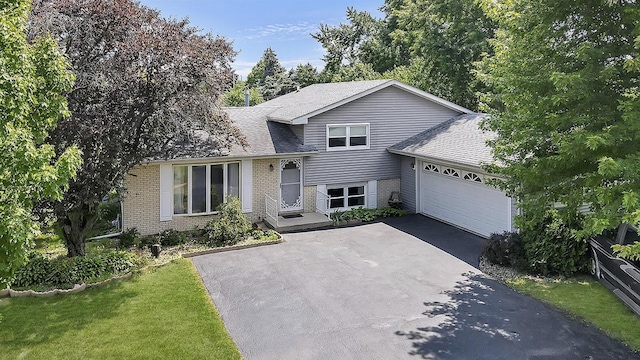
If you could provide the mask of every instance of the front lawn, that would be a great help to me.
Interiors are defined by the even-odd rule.
[[[0,323],[0,345],[3,359],[130,359],[134,358],[163,359],[241,359],[240,353],[227,332],[192,264],[187,260],[179,260],[163,267],[152,269],[129,280],[116,282],[73,295],[59,295],[49,298],[0,298],[0,313],[3,317]]]
[[[506,281],[510,286],[519,291],[542,300],[579,317],[593,324],[607,333],[613,338],[623,341],[636,351],[640,351],[640,318],[630,310],[612,293],[608,289],[591,277],[585,276],[564,280],[547,281],[521,277]]]

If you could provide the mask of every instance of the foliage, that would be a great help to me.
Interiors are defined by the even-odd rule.
[[[163,230],[159,235],[159,243],[164,246],[174,246],[186,243],[189,240],[185,232],[181,232],[173,229]]]
[[[26,33],[31,2],[26,0],[16,1],[1,0],[0,5],[0,115],[0,194],[0,286],[9,277],[24,259],[26,246],[38,230],[32,219],[32,207],[41,199],[59,199],[70,178],[74,177],[80,162],[80,153],[77,148],[66,144],[55,149],[44,143],[48,135],[55,127],[60,118],[69,114],[63,94],[70,90],[73,82],[73,76],[68,70],[68,65],[51,37],[45,36],[28,41]]]
[[[281,74],[285,74],[285,68],[280,63],[275,52],[269,47],[264,52],[262,58],[258,62],[251,70],[247,77],[246,83],[248,87],[257,87],[264,86],[268,77],[272,77]]]
[[[389,35],[391,22],[374,18],[367,11],[358,11],[352,7],[348,7],[346,11],[347,23],[342,23],[337,26],[332,26],[321,23],[318,32],[310,35],[318,41],[325,51],[323,58],[325,65],[323,72],[323,78],[330,78],[343,67],[358,64],[365,64],[370,67],[372,71],[380,74],[397,66],[403,65],[408,58],[398,47],[392,45]]]
[[[264,102],[264,100],[258,88],[248,88],[245,82],[239,81],[230,89],[222,96],[221,100],[223,106],[234,107],[241,107],[245,106],[245,89],[249,89],[249,106],[254,106]]]
[[[612,247],[615,254],[620,257],[629,259],[633,261],[640,261],[640,242],[635,242],[635,243],[627,245],[614,244]]]
[[[345,82],[352,81],[375,80],[389,78],[387,74],[380,74],[375,71],[371,65],[359,62],[357,62],[352,64],[344,65],[331,72],[327,71],[323,71],[319,76],[323,82]]]
[[[304,65],[300,64],[288,72],[280,63],[275,52],[271,48],[267,48],[262,57],[252,69],[247,78],[246,85],[252,92],[258,92],[261,99],[270,100],[279,96],[295,91],[298,87],[302,87],[310,85],[319,81],[318,75],[316,69],[310,64]]]
[[[319,75],[316,69],[309,63],[305,64],[299,64],[294,68],[291,69],[288,74],[291,80],[298,86],[302,88],[319,82]]]
[[[205,34],[190,26],[188,20],[163,19],[158,12],[131,0],[110,1],[94,0],[36,0],[30,22],[30,37],[49,33],[58,41],[76,76],[76,82],[67,97],[71,116],[60,122],[47,140],[59,151],[74,142],[83,152],[84,164],[61,201],[52,205],[71,257],[84,254],[84,240],[98,219],[98,210],[101,200],[114,188],[121,194],[124,180],[129,170],[146,159],[178,156],[179,144],[185,143],[210,149],[215,152],[244,141],[239,131],[216,105],[217,98],[231,85],[233,74],[230,64],[236,54],[226,39]],[[196,130],[209,136],[194,136]],[[44,204],[45,209],[53,204]]]
[[[0,339],[3,357],[9,359],[113,359],[117,358],[160,359],[242,359],[240,353],[229,335],[197,273],[189,260],[180,260],[163,267],[151,270],[130,280],[111,283],[103,286],[86,290],[78,294],[45,298],[22,298],[0,299],[0,304],[4,317]]]
[[[518,233],[505,231],[501,234],[494,233],[490,235],[482,254],[490,263],[505,266],[509,266],[518,269],[526,269],[527,263],[525,256],[525,251],[521,237]]]
[[[122,233],[119,237],[120,247],[124,249],[132,248],[130,247],[134,246],[138,246],[140,243],[140,238],[138,230],[134,227],[135,228],[130,228],[122,232]]]
[[[508,285],[519,291],[541,300],[577,316],[594,325],[615,339],[623,341],[636,351],[640,351],[640,318],[636,315],[610,291],[596,280],[590,277],[579,277],[566,280],[559,280],[551,282],[521,278],[508,281]]]
[[[566,222],[558,210],[551,209],[546,211],[541,218],[530,218],[525,221],[525,227],[521,228],[521,241],[524,247],[528,270],[536,274],[569,276],[577,272],[585,271],[588,267],[588,245],[585,240],[576,237],[576,231],[582,227],[581,217],[577,216],[572,221]]]
[[[239,199],[228,195],[226,202],[220,205],[218,217],[208,223],[205,227],[206,234],[212,246],[226,246],[233,245],[245,239],[251,229],[251,225],[247,218],[242,212],[242,205]]]
[[[499,27],[492,45],[496,54],[480,62],[478,76],[493,90],[483,95],[484,109],[493,114],[484,125],[498,136],[489,142],[499,166],[488,166],[487,170],[508,179],[500,184],[512,196],[518,199],[523,215],[516,219],[518,227],[526,229],[528,219],[540,219],[554,203],[566,207],[559,213],[565,222],[571,221],[580,205],[589,204],[590,212],[585,215],[584,228],[576,234],[583,239],[623,222],[640,223],[640,150],[637,94],[640,76],[640,69],[632,64],[638,53],[637,35],[640,14],[634,1],[600,1],[562,2],[547,0],[486,1],[482,2],[483,9]],[[578,248],[573,248],[570,255],[575,259]]]
[[[386,0],[381,10],[386,14],[382,19],[373,18],[369,13],[349,7],[346,12],[347,22],[334,26],[321,24],[318,31],[312,35],[325,50],[324,60],[326,65],[321,75],[321,81],[330,82],[394,78],[474,110],[478,104],[478,92],[486,90],[486,85],[477,80],[474,74],[474,65],[483,55],[493,53],[488,41],[493,37],[496,26],[494,21],[485,15],[482,9],[475,0],[414,0],[410,1]]]
[[[357,220],[365,222],[373,221],[377,219],[384,218],[406,216],[406,211],[400,209],[396,209],[388,206],[376,209],[370,209],[362,207],[355,208],[344,211],[340,210],[331,213],[330,217],[333,221],[333,225],[339,225],[344,222],[348,222],[353,220]]]
[[[467,108],[477,109],[478,103],[477,93],[486,90],[484,84],[477,80],[474,73],[474,63],[480,60],[482,56],[493,53],[488,41],[494,36],[496,28],[494,21],[486,16],[476,0],[420,0],[406,1],[386,0],[384,9],[388,19],[392,19],[396,23],[390,34],[393,44],[408,51],[412,66],[405,64],[402,71],[417,75],[408,83]]]
[[[254,229],[255,230],[251,230],[250,235],[254,240],[259,241],[269,241],[276,240],[280,238],[279,234],[273,230],[269,229],[268,230]]]
[[[61,288],[69,288],[76,284],[86,283],[105,278],[112,275],[126,273],[139,265],[133,255],[125,252],[111,251],[113,252],[103,252],[95,256],[77,257],[72,258],[62,257],[55,259],[48,259],[34,252],[29,258],[17,271],[11,285],[14,288],[44,289]]]

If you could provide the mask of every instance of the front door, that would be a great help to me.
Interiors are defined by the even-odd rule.
[[[293,158],[291,159],[280,159],[280,211],[286,212],[289,211],[297,211],[302,210],[303,206],[302,195],[302,184],[301,180],[302,168],[302,158]]]

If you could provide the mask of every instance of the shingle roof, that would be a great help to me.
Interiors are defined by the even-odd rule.
[[[276,109],[272,107],[240,107],[225,109],[230,119],[238,128],[245,137],[248,146],[244,147],[235,144],[229,151],[221,152],[213,141],[207,140],[211,137],[206,131],[194,131],[192,141],[173,144],[173,158],[184,159],[195,159],[226,156],[239,157],[267,156],[281,154],[317,152],[314,146],[304,146],[287,124],[275,123],[267,120],[267,115]]]
[[[301,141],[293,132],[288,125],[272,122],[267,120],[267,115],[276,110],[272,107],[241,107],[237,108],[229,108],[225,109],[231,120],[245,136],[249,145],[243,149],[241,146],[235,146],[230,150],[229,155],[236,156],[260,156],[290,153],[313,152],[317,151],[314,146],[303,145]]]
[[[445,100],[397,81],[398,80],[376,80],[330,83],[314,84],[291,93],[286,94],[256,106],[257,107],[274,107],[278,108],[266,116],[269,120],[287,123],[305,123],[305,121],[300,122],[300,120],[331,109],[380,89],[390,86],[395,86],[442,105],[464,113],[470,113],[471,111]]]
[[[318,110],[370,90],[392,80],[373,80],[371,81],[365,81],[315,84],[308,86],[258,105],[255,107],[277,107],[277,109],[268,115],[268,119],[289,121],[301,117]]]
[[[483,131],[480,127],[481,121],[490,115],[476,113],[460,115],[392,146],[387,149],[391,152],[422,157],[431,158],[474,166],[494,162],[490,148],[486,143],[487,139],[495,138],[493,133]]]

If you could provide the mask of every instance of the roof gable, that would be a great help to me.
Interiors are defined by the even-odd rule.
[[[390,86],[396,87],[427,100],[462,113],[471,113],[472,111],[443,99],[395,80],[373,80],[367,81],[315,84],[255,106],[276,108],[266,116],[268,120],[291,124],[306,124],[309,118],[320,114]]]

